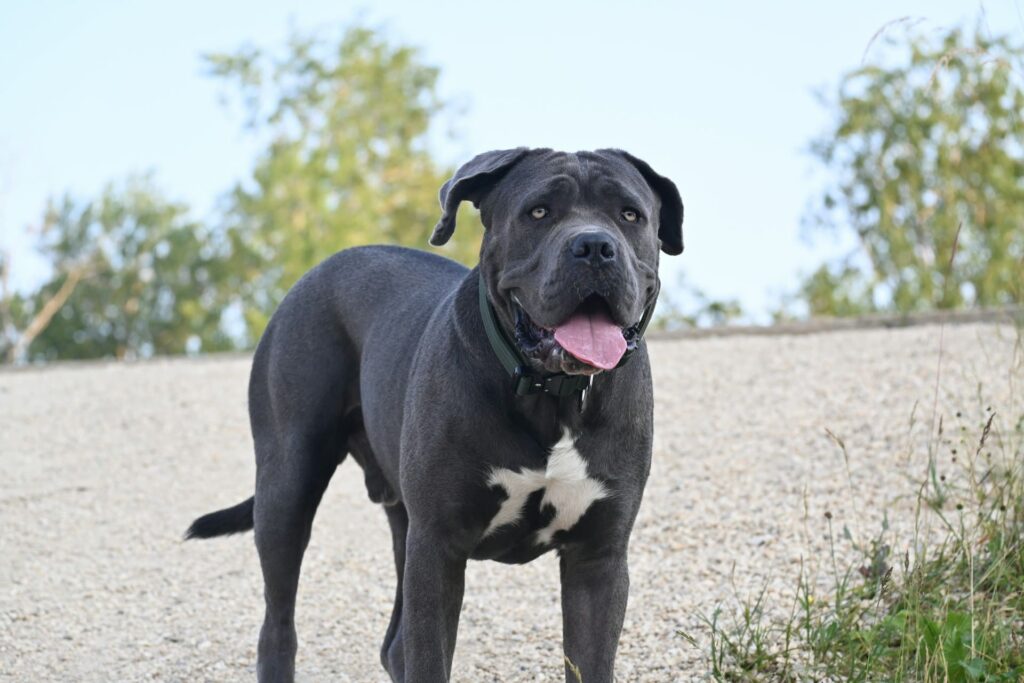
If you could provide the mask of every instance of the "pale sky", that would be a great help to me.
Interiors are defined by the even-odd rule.
[[[987,32],[1010,34],[1024,43],[1024,0],[859,0],[855,2],[531,2],[378,1],[360,6],[343,2],[189,1],[171,3],[32,1],[0,5],[0,245],[13,252],[13,283],[23,290],[39,283],[47,272],[32,250],[28,228],[37,223],[47,197],[69,191],[81,198],[93,197],[107,182],[150,169],[167,195],[190,203],[198,217],[211,216],[218,198],[249,170],[258,145],[243,132],[240,113],[220,105],[218,84],[203,75],[201,53],[233,50],[243,44],[279,47],[292,27],[330,31],[359,18],[386,27],[393,40],[420,47],[425,61],[441,68],[440,92],[465,110],[456,121],[457,138],[437,143],[439,158],[454,164],[484,150],[525,145],[575,150],[614,146],[631,151],[677,182],[686,205],[685,254],[662,261],[662,280],[671,288],[681,275],[716,298],[736,298],[759,320],[816,265],[848,247],[823,236],[811,245],[802,240],[801,217],[822,181],[806,145],[826,128],[830,117],[813,96],[814,88],[834,85],[843,72],[858,66],[874,33],[887,22],[906,16],[923,19],[920,29],[939,31],[983,16]]]

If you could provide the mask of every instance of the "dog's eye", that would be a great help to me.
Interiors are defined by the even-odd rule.
[[[530,212],[530,214],[534,219],[539,220],[545,218],[549,214],[549,210],[543,206],[538,206],[533,208]]]
[[[639,221],[640,215],[635,209],[626,208],[621,213],[622,218],[628,222],[635,223]]]

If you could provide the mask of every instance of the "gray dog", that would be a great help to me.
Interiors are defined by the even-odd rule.
[[[628,595],[627,545],[650,467],[652,440],[652,383],[643,333],[659,292],[658,252],[681,253],[683,208],[676,186],[637,158],[618,150],[572,153],[522,148],[480,154],[459,169],[439,192],[443,213],[430,242],[442,246],[453,234],[458,206],[466,199],[479,208],[485,229],[479,266],[472,271],[439,256],[404,248],[377,246],[344,250],[315,267],[292,288],[271,320],[255,352],[249,387],[249,409],[257,463],[255,495],[237,506],[197,518],[186,535],[205,538],[254,529],[265,585],[265,617],[258,641],[258,680],[292,682],[297,644],[293,613],[301,562],[317,507],[336,467],[350,453],[362,467],[370,499],[383,505],[392,533],[397,579],[395,603],[380,655],[394,682],[435,683],[449,680],[469,558],[522,564],[554,549],[560,556],[566,680],[597,683],[610,682]]]

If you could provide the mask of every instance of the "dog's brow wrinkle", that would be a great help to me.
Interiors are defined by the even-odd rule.
[[[587,160],[581,155],[578,152],[575,156],[579,170],[580,176],[580,181],[581,185],[586,186],[589,175],[589,166]]]
[[[517,523],[521,517],[530,494],[543,488],[544,494],[539,507],[552,506],[555,510],[555,515],[545,527],[537,531],[534,541],[539,545],[549,544],[556,532],[571,529],[595,501],[609,497],[609,492],[601,482],[589,476],[586,462],[578,450],[569,430],[565,430],[561,439],[551,449],[545,469],[524,469],[517,471],[501,468],[493,469],[488,479],[489,486],[499,486],[505,490],[508,496],[490,522],[484,534],[485,538],[501,527]]]

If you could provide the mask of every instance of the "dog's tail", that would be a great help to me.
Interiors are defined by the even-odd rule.
[[[185,534],[185,540],[196,538],[203,539],[243,532],[253,529],[254,523],[253,511],[254,507],[254,496],[234,506],[204,515],[193,521]]]

